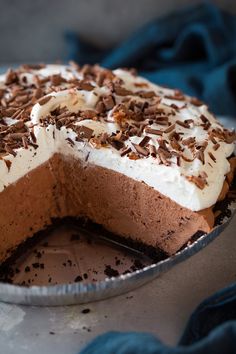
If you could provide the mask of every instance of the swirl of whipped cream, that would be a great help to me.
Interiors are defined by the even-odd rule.
[[[59,107],[75,113],[81,110],[95,109],[98,99],[109,92],[106,87],[99,87],[94,82],[94,89],[90,91],[63,88],[59,91],[50,93],[43,98],[45,104],[36,103],[33,107],[31,113],[31,122],[34,126],[34,132],[37,139],[38,148],[36,152],[31,148],[26,150],[21,148],[16,156],[7,157],[11,162],[11,174],[7,169],[6,165],[0,160],[0,190],[12,183],[30,171],[46,161],[56,153],[60,153],[67,157],[73,157],[91,164],[107,168],[149,185],[182,206],[197,212],[211,206],[216,202],[222,188],[226,174],[231,169],[227,158],[233,153],[234,144],[228,144],[223,141],[219,141],[219,147],[217,151],[213,151],[213,144],[209,139],[207,131],[202,127],[199,121],[199,116],[204,115],[210,122],[213,128],[220,126],[204,104],[198,107],[189,103],[171,118],[171,123],[175,124],[177,120],[183,121],[191,119],[197,122],[187,129],[179,124],[178,131],[185,139],[193,137],[200,143],[208,138],[208,144],[205,151],[205,161],[204,165],[199,159],[194,159],[191,163],[184,161],[179,165],[173,161],[169,167],[164,164],[158,164],[155,159],[150,156],[134,160],[127,156],[121,156],[120,152],[111,146],[107,147],[95,148],[88,142],[78,141],[75,131],[64,126],[57,130],[56,125],[41,126],[41,121],[51,112]],[[136,77],[121,69],[113,71],[114,75],[121,79],[125,88],[134,92],[134,96],[140,85],[144,84],[144,91],[152,90],[163,96],[160,107],[169,112],[173,103],[178,107],[184,103],[177,100],[170,99],[166,96],[174,95],[174,91],[155,85],[140,77]],[[75,123],[79,126],[83,126],[93,130],[93,136],[98,136],[103,133],[114,134],[120,129],[113,115],[113,108],[107,112],[108,120],[100,120],[84,119]],[[59,73],[66,78],[72,75],[72,71],[67,71],[65,66],[49,66],[37,71],[37,75],[46,76]],[[207,175],[207,184],[203,190],[194,185],[185,177],[190,175],[197,176],[203,173]],[[133,148],[134,144],[139,144],[147,133],[143,132],[139,135],[130,136],[126,142],[127,147]],[[159,145],[156,135],[149,132],[149,136],[153,145],[158,149]],[[156,122],[152,125],[152,129],[161,129]],[[211,159],[209,153],[214,153],[215,163]],[[116,95],[116,103],[120,103],[121,97]],[[68,144],[68,138],[73,141],[73,145]],[[168,133],[162,136],[168,141]],[[183,153],[188,153],[186,148]]]

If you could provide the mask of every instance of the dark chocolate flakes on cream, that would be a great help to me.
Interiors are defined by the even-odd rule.
[[[190,163],[197,159],[204,165],[208,155],[213,164],[217,162],[217,154],[222,142],[230,145],[236,138],[235,132],[225,129],[218,123],[212,125],[207,113],[199,113],[198,117],[190,115],[184,120],[181,111],[188,110],[189,105],[193,105],[197,111],[203,104],[199,99],[186,96],[179,90],[168,90],[158,87],[154,88],[148,83],[133,75],[133,82],[130,86],[120,77],[110,70],[101,68],[97,65],[85,65],[81,67],[75,63],[71,63],[71,66],[67,68],[68,76],[60,72],[41,75],[40,70],[48,67],[44,65],[23,65],[15,70],[10,69],[6,74],[5,79],[0,90],[0,157],[11,156],[16,157],[18,149],[38,148],[34,127],[30,123],[30,115],[33,106],[37,103],[42,107],[48,103],[58,92],[66,89],[72,92],[79,92],[82,96],[86,94],[96,97],[93,107],[84,105],[77,112],[72,112],[62,105],[41,118],[40,124],[43,128],[53,124],[59,130],[64,127],[76,133],[76,141],[87,143],[92,148],[112,148],[122,157],[127,157],[132,160],[145,159],[154,159],[156,163],[172,166],[180,167]],[[82,122],[89,120],[109,126],[109,123],[116,124],[118,133],[109,130],[102,133],[97,133]],[[197,136],[190,136],[191,130],[199,125],[208,135],[208,139],[211,143],[211,147],[200,143]],[[201,189],[207,185],[207,177],[197,176],[187,176],[186,178]],[[72,147],[76,144],[71,137],[67,137],[68,144]],[[11,167],[11,160],[3,158],[9,171]],[[7,117],[15,120],[10,126],[6,121]],[[30,72],[31,78],[27,77]]]

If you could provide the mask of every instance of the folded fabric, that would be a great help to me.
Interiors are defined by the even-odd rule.
[[[218,114],[231,115],[236,115],[236,17],[226,13],[209,3],[192,6],[151,22],[140,29],[116,48],[109,50],[101,50],[81,40],[77,34],[72,32],[66,32],[66,38],[69,50],[67,59],[74,60],[81,64],[88,63],[99,63],[103,66],[113,69],[119,67],[134,67],[138,69],[140,74],[154,82],[176,88],[182,89],[185,93],[196,96],[205,101],[210,105],[211,110]]]
[[[85,348],[79,354],[236,354],[236,283],[229,287],[220,291],[199,305],[190,318],[184,333],[178,345],[174,348],[168,347],[151,334],[131,332],[127,333],[114,332],[110,332],[100,336],[95,339]]]

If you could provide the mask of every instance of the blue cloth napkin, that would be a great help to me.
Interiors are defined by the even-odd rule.
[[[81,64],[88,63],[99,63],[107,68],[128,67],[134,67],[138,69],[140,74],[154,82],[176,88],[182,89],[185,93],[196,96],[209,104],[211,110],[218,114],[231,115],[236,115],[236,17],[226,13],[209,3],[198,4],[156,20],[141,28],[129,38],[115,48],[108,50],[101,50],[81,40],[75,32],[66,32],[69,53],[67,59],[72,59]]]
[[[236,283],[229,287],[220,291],[200,304],[190,318],[183,335],[179,343],[176,347],[172,348],[165,345],[153,335],[145,333],[130,332],[126,333],[114,332],[109,332],[100,336],[95,339],[82,350],[80,354],[236,354]]]

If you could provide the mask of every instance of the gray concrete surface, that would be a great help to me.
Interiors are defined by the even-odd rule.
[[[167,344],[172,345],[176,344],[185,326],[190,314],[201,301],[216,291],[236,281],[236,216],[227,229],[213,242],[200,252],[144,286],[130,293],[102,301],[85,305],[51,308],[26,307],[0,303],[0,353],[9,354],[38,354],[45,353],[50,354],[54,353],[61,354],[75,354],[89,341],[97,335],[111,330],[122,331],[140,331],[151,332]],[[80,312],[85,308],[92,310],[87,315]]]
[[[106,47],[113,45],[120,41],[137,28],[151,19],[160,16],[189,3],[193,4],[201,1],[199,0],[167,0],[163,1],[159,0],[72,0],[38,0],[34,1],[30,0],[0,0],[0,63],[28,62],[39,61],[54,61],[58,59],[64,59],[66,48],[63,36],[65,29],[74,30],[84,38],[101,46]],[[233,0],[214,0],[213,2],[227,10],[236,13],[236,2]]]

